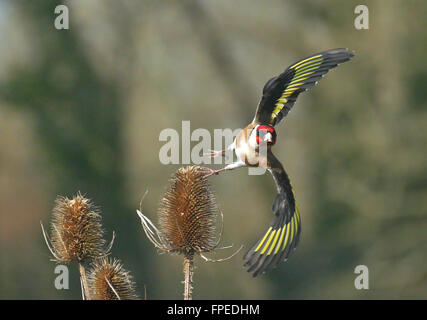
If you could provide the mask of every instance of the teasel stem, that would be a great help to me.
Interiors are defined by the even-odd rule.
[[[191,253],[187,253],[184,257],[183,269],[184,273],[184,300],[192,300],[193,285],[194,263],[194,255],[191,251]]]
[[[89,287],[88,286],[86,272],[85,266],[80,261],[79,266],[80,278],[82,293],[82,299],[85,300],[91,300],[90,297]]]

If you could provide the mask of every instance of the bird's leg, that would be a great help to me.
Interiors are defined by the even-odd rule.
[[[229,170],[232,170],[236,168],[241,167],[247,165],[243,162],[241,161],[238,161],[234,162],[221,169],[217,170],[209,169],[211,168],[206,168],[207,172],[208,171],[210,172],[206,175],[205,176],[206,178],[211,176],[213,175],[217,175],[221,172]]]
[[[225,157],[227,151],[231,151],[235,150],[235,140],[233,143],[229,145],[226,149],[217,151],[215,150],[209,150],[209,152],[208,153],[204,153],[203,156],[207,156],[211,158],[215,158],[220,156]]]
[[[226,168],[223,168],[218,170],[214,170],[210,168],[206,168],[209,173],[204,176],[207,178],[213,175],[217,175],[221,172],[226,170]]]
[[[225,152],[228,150],[222,150],[218,151],[214,150],[209,150],[209,152],[208,153],[204,153],[203,156],[206,157],[215,158],[221,156],[225,156]]]

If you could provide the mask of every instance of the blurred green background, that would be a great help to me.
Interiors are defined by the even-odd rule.
[[[423,1],[368,1],[370,30],[356,30],[354,8],[360,1],[99,1],[32,1],[2,0],[0,7],[0,299],[80,299],[77,267],[72,265],[70,290],[57,291],[54,287],[54,266],[42,237],[39,222],[48,223],[56,195],[71,196],[80,190],[102,208],[104,226],[110,236],[113,230],[118,233],[112,255],[120,258],[136,279],[139,293],[143,296],[145,284],[148,299],[182,299],[182,260],[180,256],[159,255],[144,235],[135,211],[145,190],[150,190],[144,204],[144,213],[156,222],[156,209],[170,176],[180,165],[162,165],[159,160],[159,132],[167,127],[181,131],[181,120],[190,120],[192,128],[241,128],[251,121],[264,83],[297,60],[316,52],[337,47],[347,47],[357,52],[354,59],[332,71],[314,88],[300,96],[292,111],[278,129],[279,138],[274,150],[291,177],[302,217],[303,231],[300,244],[290,260],[268,274],[254,279],[242,268],[244,252],[258,240],[270,220],[275,189],[271,176],[248,176],[245,168],[212,178],[219,205],[225,216],[224,244],[245,245],[244,250],[231,260],[221,263],[196,262],[194,299],[366,299],[427,298],[427,193],[426,30],[427,3]],[[56,30],[54,9],[59,4],[67,4],[70,15],[70,30]],[[369,267],[370,290],[356,290],[354,269],[358,264]],[[229,255],[233,248],[209,256],[219,258]]]

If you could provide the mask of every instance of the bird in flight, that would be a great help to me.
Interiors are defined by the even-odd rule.
[[[283,73],[270,79],[264,86],[262,97],[258,105],[253,121],[238,133],[232,144],[225,150],[217,151],[212,150],[208,155],[212,158],[225,155],[226,150],[233,150],[236,155],[236,161],[219,170],[208,169],[207,177],[243,166],[256,167],[261,167],[269,171],[275,182],[277,190],[277,194],[272,206],[274,216],[268,228],[260,239],[244,256],[245,266],[254,277],[267,271],[276,266],[282,261],[286,261],[298,244],[301,231],[301,220],[290,180],[280,161],[275,157],[271,150],[272,146],[276,143],[276,132],[274,128],[287,115],[294,104],[299,94],[313,86],[331,69],[342,63],[351,59],[355,55],[347,49],[340,48],[325,51],[312,55],[297,62],[288,67]]]

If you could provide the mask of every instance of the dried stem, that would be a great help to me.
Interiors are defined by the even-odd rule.
[[[82,296],[83,300],[90,300],[90,295],[88,286],[87,282],[86,271],[84,265],[81,263],[79,263],[79,268],[80,276],[82,291]]]
[[[184,279],[184,300],[192,300],[193,284],[194,264],[194,255],[193,253],[189,253],[185,255],[184,260],[184,264],[183,262],[184,267],[183,269],[185,278]]]

